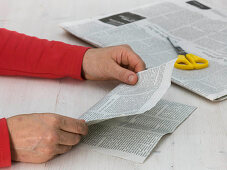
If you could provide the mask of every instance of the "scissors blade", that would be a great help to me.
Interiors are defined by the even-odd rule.
[[[179,46],[174,44],[173,41],[172,42],[168,36],[167,39],[173,47],[178,55],[186,55],[187,53]]]

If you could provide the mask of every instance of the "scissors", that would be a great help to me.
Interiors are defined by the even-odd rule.
[[[205,59],[197,56],[193,54],[190,54],[183,50],[180,46],[176,45],[171,41],[169,37],[167,37],[167,39],[171,44],[175,50],[178,55],[178,59],[176,61],[174,65],[174,67],[180,69],[187,70],[202,69],[208,67],[209,63],[208,60]]]

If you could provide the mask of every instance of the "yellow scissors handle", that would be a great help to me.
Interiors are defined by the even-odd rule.
[[[188,61],[190,60],[186,60],[188,59],[183,55],[178,55],[178,59],[176,61],[174,65],[175,68],[186,70],[190,70],[194,69],[194,68],[193,64]]]
[[[197,56],[193,54],[187,54],[185,55],[178,55],[178,59],[176,61],[174,67],[175,65],[175,68],[186,70],[201,69],[208,67],[209,63],[208,60],[205,59]]]
[[[205,59],[197,56],[193,54],[186,54],[186,58],[191,64],[192,62],[192,64],[194,67],[194,69],[202,69],[208,67],[209,63],[208,60]]]

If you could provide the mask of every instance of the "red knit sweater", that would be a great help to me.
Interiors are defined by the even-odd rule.
[[[44,39],[40,39],[22,34],[2,28],[0,28],[0,75],[11,76],[25,76],[45,78],[58,78],[69,77],[77,79],[82,79],[81,74],[81,68],[84,54],[88,48],[84,47],[66,44],[62,42],[54,41],[49,41]],[[0,119],[0,167],[5,167],[11,165],[11,160],[10,145],[8,129],[6,119],[2,118],[4,119]]]

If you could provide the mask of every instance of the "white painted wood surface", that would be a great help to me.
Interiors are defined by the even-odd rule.
[[[163,138],[149,158],[142,164],[138,164],[133,162],[83,149],[74,146],[73,150],[46,163],[37,165],[33,164],[18,163],[14,163],[10,169],[26,170],[35,169],[40,170],[44,169],[57,170],[67,169],[88,170],[145,170],[149,169],[160,170],[227,170],[227,100],[220,103],[213,103],[186,90],[173,84],[164,98],[199,107],[174,133]],[[110,90],[117,85],[117,82],[106,82],[78,81],[70,79],[57,80],[17,77],[0,77],[0,117],[8,117],[14,115],[23,113],[46,112],[53,112],[70,116],[77,118],[106,94]],[[81,1],[71,0],[0,0],[0,26],[13,30],[47,39],[63,41],[67,43],[85,45],[87,45],[65,32],[57,24],[66,21],[77,20],[94,16],[106,14],[136,7],[148,3],[158,1],[158,0],[99,0],[85,0]],[[208,2],[214,6],[227,10],[227,0],[202,0]]]

